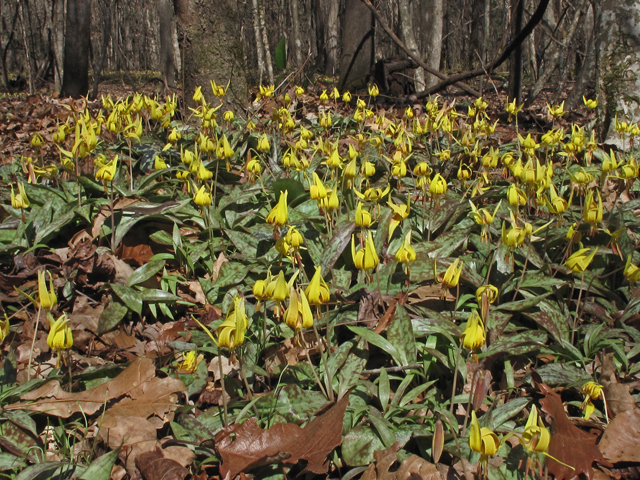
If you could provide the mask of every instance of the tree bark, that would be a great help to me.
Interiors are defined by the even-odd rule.
[[[324,16],[324,45],[326,56],[325,73],[328,75],[334,75],[338,67],[339,41],[339,0],[321,0],[320,2],[322,13]]]
[[[249,96],[242,52],[242,42],[240,37],[241,13],[237,0],[218,0],[214,2],[202,2],[194,0],[181,0],[178,12],[178,22],[183,50],[182,63],[183,67],[185,100],[189,103],[196,86],[203,86],[202,91],[208,101],[214,104],[214,96],[209,85],[211,79],[225,87],[229,84],[229,88],[223,100],[238,113],[247,105]]]
[[[264,49],[265,55],[265,62],[269,81],[272,85],[274,82],[274,75],[271,57],[270,45],[269,44],[268,32],[265,20],[264,3],[259,1],[258,5],[258,9],[260,22],[260,28],[262,35],[262,41]]]
[[[515,99],[517,104],[521,104],[522,94],[522,69],[523,65],[522,56],[522,43],[515,47],[511,61],[509,84],[509,95],[510,99]],[[513,0],[512,9],[512,24],[511,26],[512,38],[515,38],[522,29],[524,9],[524,0]]]
[[[67,7],[66,30],[64,56],[64,69],[62,86],[60,96],[77,98],[87,95],[89,87],[88,77],[89,68],[90,35],[91,13],[91,0],[67,0]]]
[[[412,54],[421,59],[423,58],[419,51],[416,39],[414,33],[410,0],[398,0],[399,13],[400,19],[400,26],[401,34],[405,44]],[[425,89],[425,73],[422,67],[418,66],[415,70],[414,79],[415,91],[421,91]]]
[[[424,13],[424,25],[421,31],[426,41],[423,41],[425,54],[425,63],[433,70],[440,71],[441,56],[443,43],[444,13],[444,0],[422,0],[422,10]],[[427,74],[425,80],[425,87],[428,88],[432,87],[438,83],[438,77],[431,74]]]
[[[302,45],[300,32],[299,17],[298,0],[291,0],[291,12],[292,34],[292,40],[294,56],[296,62],[295,66],[299,68],[303,65],[302,54]]]
[[[111,2],[110,0],[103,9],[104,20],[103,21],[103,36],[99,59],[95,63],[93,78],[94,82],[90,97],[92,99],[96,99],[100,80],[100,75],[104,67],[109,41],[111,34]]]
[[[175,87],[176,82],[175,71],[176,72],[173,51],[173,36],[172,32],[174,12],[173,4],[173,0],[157,0],[157,9],[159,17],[159,44],[160,70],[162,73],[166,90],[170,87]]]
[[[636,0],[603,0],[599,2],[594,2],[596,31],[595,39],[596,57],[596,87],[598,102],[598,129],[600,138],[608,143],[629,147],[629,141],[623,142],[614,127],[614,119],[617,114],[620,121],[624,120],[629,123],[640,122],[640,51],[640,3]]]
[[[359,0],[346,0],[343,18],[343,24],[351,26],[342,30],[341,42],[342,48],[342,53],[340,67],[340,73],[339,90],[359,89],[365,86],[371,75],[374,63],[374,26],[372,12]]]

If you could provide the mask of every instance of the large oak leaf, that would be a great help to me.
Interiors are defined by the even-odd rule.
[[[300,459],[308,462],[305,471],[321,474],[327,473],[328,462],[325,461],[328,454],[341,443],[343,419],[348,402],[348,394],[325,413],[316,417],[303,428],[291,423],[277,424],[266,430],[259,427],[255,418],[250,418],[241,424],[236,424],[226,428],[216,435],[215,444],[222,460],[220,471],[222,478],[234,478],[243,471],[263,465],[274,463],[296,464]]]

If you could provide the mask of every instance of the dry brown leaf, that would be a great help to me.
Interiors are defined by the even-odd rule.
[[[384,450],[374,452],[375,462],[368,467],[361,478],[361,480],[405,480],[410,479],[433,480],[441,480],[441,476],[436,466],[433,464],[416,455],[413,455],[402,462],[396,471],[390,471],[391,467],[397,462],[397,453],[401,447],[401,443],[397,442],[390,447]]]
[[[548,452],[551,457],[548,462],[549,471],[554,475],[556,480],[570,479],[582,473],[590,480],[593,478],[592,462],[598,462],[606,466],[612,466],[604,459],[596,443],[596,437],[576,427],[569,419],[565,413],[561,397],[544,383],[537,383],[540,389],[545,396],[540,402],[543,411],[550,415],[554,419],[555,431],[551,436]],[[559,461],[571,466],[575,469],[562,465]]]
[[[600,442],[599,447],[604,457],[612,463],[623,462],[640,462],[640,409],[635,408],[632,410],[628,410],[616,416],[607,427]]]
[[[210,279],[213,284],[217,279],[221,268],[224,263],[228,261],[226,257],[223,252],[220,252],[212,268],[212,271]]]
[[[629,391],[629,387],[624,384],[618,383],[617,376],[617,369],[613,357],[613,353],[602,355],[602,364],[600,380],[604,388],[604,392],[607,406],[612,417],[616,416],[620,413],[636,408],[636,403]]]
[[[135,462],[137,467],[145,480],[183,480],[189,473],[189,471],[173,459],[165,458],[161,449],[156,449],[142,454],[137,457]]]
[[[104,418],[99,433],[100,438],[109,445],[112,450],[122,446],[120,452],[120,456],[125,462],[126,471],[131,475],[135,472],[135,461],[138,456],[146,452],[152,451],[158,444],[156,427],[150,422],[140,417],[114,417]]]
[[[37,389],[22,396],[21,400],[34,402],[5,407],[9,409],[24,409],[46,413],[64,418],[81,411],[85,414],[90,415],[94,413],[108,401],[126,395],[130,395],[155,376],[155,368],[151,360],[144,358],[138,358],[120,374],[112,380],[96,387],[82,392],[72,393],[65,392],[58,381],[54,380],[45,384]]]
[[[300,460],[307,460],[308,464],[302,473],[309,471],[318,474],[325,474],[329,463],[324,461],[328,454],[341,443],[344,413],[348,404],[349,394],[345,396],[325,413],[316,417],[303,428],[291,423],[276,424],[266,431],[259,427],[254,416],[240,425],[236,424],[224,429],[216,435],[215,444],[222,460],[220,471],[222,478],[233,478],[241,472],[259,466],[278,462],[290,464],[295,464]]]

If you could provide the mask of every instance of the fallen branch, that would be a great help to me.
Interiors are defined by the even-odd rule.
[[[419,66],[429,73],[437,77],[446,81],[450,78],[438,71],[431,68],[419,57],[409,50],[388,25],[384,19],[374,6],[372,5],[370,0],[361,0],[372,12],[376,19],[378,21],[385,31],[400,48]],[[471,87],[459,81],[447,83],[447,86],[453,84],[473,96],[479,97],[480,93]],[[417,95],[420,97],[425,96],[423,91]]]
[[[431,88],[419,93],[417,97],[421,98],[437,92],[452,84],[456,84],[461,81],[467,80],[488,73],[489,74],[507,60],[511,54],[531,33],[537,24],[541,21],[550,0],[541,0],[536,10],[530,20],[511,43],[507,46],[503,52],[490,66],[486,71],[482,68],[469,71],[450,76]],[[362,1],[367,2],[370,0],[363,0]]]

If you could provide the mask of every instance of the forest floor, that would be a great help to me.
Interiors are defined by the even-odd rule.
[[[197,108],[183,109],[179,97],[156,95],[160,82],[145,82],[136,95],[122,82],[102,84],[96,101],[60,99],[45,94],[0,96],[0,152],[0,283],[2,358],[0,377],[0,475],[21,480],[40,478],[125,479],[291,478],[300,474],[347,479],[463,478],[518,479],[536,477],[640,478],[640,395],[640,202],[638,128],[617,119],[618,135],[628,150],[602,145],[594,138],[595,112],[582,104],[567,113],[550,94],[513,116],[503,93],[492,90],[482,99],[437,96],[411,106],[367,93],[346,98],[328,85],[261,93],[244,117],[217,108],[222,100],[196,100]]]

